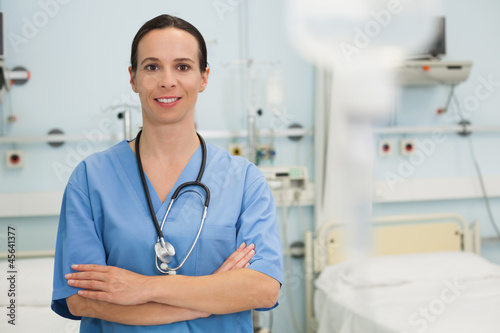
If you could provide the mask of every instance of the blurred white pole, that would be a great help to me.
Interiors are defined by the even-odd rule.
[[[433,27],[431,13],[437,1],[425,0],[416,1],[406,0],[290,0],[288,14],[288,31],[292,42],[303,56],[319,67],[331,70],[333,74],[330,113],[326,118],[330,125],[323,138],[315,138],[326,140],[327,151],[323,168],[325,177],[322,202],[316,207],[317,221],[335,220],[344,221],[350,228],[350,240],[347,245],[351,257],[363,257],[369,254],[370,248],[369,225],[371,216],[373,147],[372,122],[388,116],[395,93],[391,67],[402,58],[404,53],[424,45]]]
[[[251,100],[251,85],[249,84],[250,76],[250,70],[253,62],[249,59],[248,40],[248,1],[242,1],[239,6],[239,10],[240,22],[239,26],[240,42],[240,58],[246,60],[246,65],[241,69],[242,77],[241,84],[242,92],[242,96],[247,113],[247,129],[248,135],[247,139],[248,149],[247,157],[250,162],[255,163],[256,157],[255,131],[256,111],[250,104]]]

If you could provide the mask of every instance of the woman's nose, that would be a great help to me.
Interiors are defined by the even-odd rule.
[[[175,76],[172,72],[168,71],[164,71],[162,74],[160,81],[160,83],[161,87],[166,88],[168,88],[175,87],[177,83],[177,80]]]

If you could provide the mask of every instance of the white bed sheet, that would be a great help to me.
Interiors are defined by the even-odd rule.
[[[15,292],[16,293],[15,302],[16,307],[15,326],[8,323],[7,308],[11,299],[8,294],[11,285],[7,279],[10,275],[8,262],[5,260],[0,260],[0,307],[4,309],[0,318],[0,332],[24,332],[51,333],[75,333],[79,331],[80,321],[70,320],[59,316],[50,309],[51,301],[54,258],[34,258],[32,259],[17,259],[15,262],[15,277],[16,281]]]
[[[318,333],[423,333],[500,332],[500,266],[492,264],[475,254],[443,252],[439,253],[403,255],[374,258],[362,263],[342,263],[327,267],[316,281],[315,304],[315,313],[319,324]]]
[[[8,318],[7,316],[3,315],[0,324],[0,332],[5,333],[68,333],[79,333],[80,321],[70,320],[59,316],[51,310],[50,306],[19,306],[16,310],[16,325],[14,326],[7,322]]]

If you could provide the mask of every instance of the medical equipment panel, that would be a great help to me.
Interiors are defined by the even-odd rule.
[[[268,166],[264,167],[259,167],[265,177],[268,184],[271,189],[275,201],[278,206],[292,206],[296,205],[303,206],[310,206],[314,205],[314,184],[309,181],[307,167],[303,166]]]
[[[286,166],[280,167],[275,166],[271,167],[260,167],[260,169],[264,175],[269,185],[272,190],[291,189],[299,189],[304,190],[307,186],[307,168],[304,166]]]

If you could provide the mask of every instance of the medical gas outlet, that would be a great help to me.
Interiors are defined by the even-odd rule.
[[[256,151],[256,164],[258,165],[263,161],[268,160],[272,161],[275,158],[276,152],[273,145],[271,144],[262,144],[257,146]]]
[[[416,149],[416,144],[414,140],[410,139],[404,139],[400,141],[400,154],[404,156],[406,156],[414,154]]]
[[[18,150],[8,150],[6,153],[6,166],[9,168],[22,168],[24,165],[24,155],[22,151]]]
[[[392,140],[380,140],[378,150],[379,156],[392,156],[394,152],[394,144]]]
[[[236,156],[243,156],[244,154],[244,146],[241,144],[230,144],[228,147],[229,152],[233,155]]]

